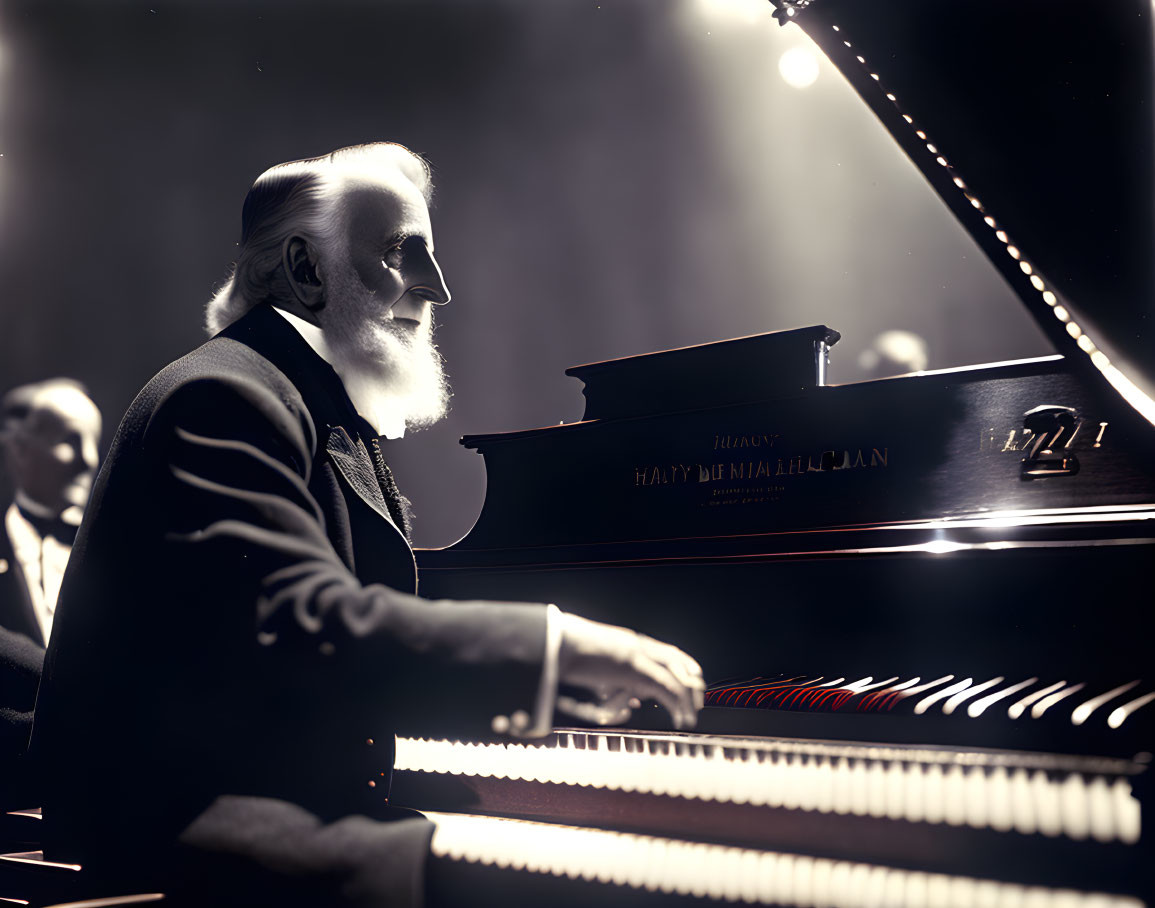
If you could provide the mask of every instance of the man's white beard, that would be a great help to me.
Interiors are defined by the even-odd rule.
[[[371,296],[358,279],[350,266],[343,263],[329,277],[329,303],[319,315],[332,362],[355,408],[378,432],[389,438],[400,437],[406,429],[428,428],[446,415],[451,394],[443,368],[443,360],[434,343],[432,320],[414,329],[412,323],[388,320],[380,303]]]

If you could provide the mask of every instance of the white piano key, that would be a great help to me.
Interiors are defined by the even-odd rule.
[[[920,872],[911,872],[906,875],[906,881],[903,904],[905,908],[920,908],[929,904],[928,883],[928,874]]]
[[[1014,827],[1014,810],[1011,781],[1006,768],[1002,766],[997,766],[992,768],[987,779],[987,821],[990,827],[998,831],[1008,831]]]
[[[1110,842],[1116,838],[1116,831],[1114,819],[1114,813],[1110,789],[1105,778],[1097,775],[1090,783],[1088,787],[1088,804],[1089,830],[1092,837],[1101,842]]]
[[[967,786],[963,768],[957,764],[948,767],[944,774],[943,783],[943,818],[946,823],[953,826],[965,825],[967,818]]]
[[[836,756],[831,765],[830,787],[831,791],[832,811],[837,814],[843,815],[849,813],[851,808],[851,783],[849,771],[849,762],[844,756]]]
[[[950,901],[952,908],[975,908],[976,901],[975,880],[971,878],[959,876],[955,876],[950,878]]]
[[[999,908],[999,888],[997,884],[992,881],[986,880],[980,880],[975,882],[973,898],[973,908]]]
[[[882,897],[882,905],[886,908],[902,908],[906,903],[906,882],[909,874],[894,872],[888,872],[885,881]]]
[[[886,816],[893,820],[906,819],[906,777],[904,764],[896,759],[887,763],[885,767],[885,798]]]
[[[1079,773],[1071,773],[1060,785],[1060,800],[1062,823],[1062,830],[1066,836],[1078,840],[1086,839],[1090,831],[1090,813],[1085,781]]]
[[[772,879],[773,900],[786,905],[794,905],[793,880],[795,855],[779,853],[777,858]]]
[[[966,825],[979,829],[988,828],[990,824],[990,806],[991,794],[989,777],[981,766],[969,766],[964,769],[964,821]]]
[[[1079,908],[1081,898],[1079,894],[1075,892],[1067,890],[1060,890],[1054,894],[1051,903],[1051,908]]]
[[[930,874],[927,880],[927,908],[950,908],[951,895],[949,878],[941,874]]]
[[[1130,783],[1125,779],[1120,778],[1116,780],[1112,787],[1116,834],[1121,841],[1127,844],[1133,844],[1139,841],[1141,830],[1141,807],[1139,801],[1134,797]]]
[[[853,760],[849,771],[850,783],[850,812],[859,816],[867,815],[869,811],[869,776],[868,767],[864,759]]]
[[[753,904],[758,901],[758,875],[759,865],[757,852],[750,849],[742,849],[738,873],[740,880],[740,898],[744,903]]]
[[[944,772],[942,766],[937,764],[929,764],[925,769],[923,780],[923,814],[925,822],[932,823],[941,823],[944,819],[945,800],[944,781]]]
[[[999,908],[1022,908],[1024,897],[1024,891],[1023,887],[1012,884],[1005,884],[999,887],[998,902]]]
[[[1039,887],[1029,887],[1024,890],[1023,908],[1051,908],[1048,904],[1051,893]]]
[[[798,809],[800,801],[799,796],[799,766],[797,758],[792,755],[788,755],[778,765],[780,784],[782,788],[782,795],[781,802],[783,807],[789,809]]]
[[[870,872],[869,865],[857,863],[850,865],[846,888],[842,894],[842,898],[846,904],[850,905],[854,908],[865,908],[868,904],[867,897]]]
[[[822,790],[824,781],[822,769],[818,766],[813,758],[801,757],[799,761],[799,808],[808,811],[816,811],[823,798]]]
[[[1032,799],[1035,810],[1035,816],[1038,832],[1049,837],[1058,836],[1062,830],[1062,823],[1059,791],[1043,771],[1037,769],[1031,776]]]
[[[871,866],[865,878],[866,883],[863,893],[863,904],[872,908],[882,908],[886,884],[887,868],[879,866]]]
[[[845,861],[838,861],[833,863],[827,876],[826,881],[827,888],[826,900],[829,906],[841,906],[850,904],[847,895],[851,888],[853,865]]]
[[[926,815],[925,802],[925,769],[923,765],[916,763],[907,763],[903,769],[904,787],[903,801],[904,807],[904,815],[907,820],[915,822],[923,821]]]
[[[792,886],[793,904],[803,908],[810,908],[814,905],[813,890],[813,867],[816,860],[807,856],[799,856],[795,859],[792,880]]]
[[[867,769],[868,786],[867,801],[867,811],[870,816],[877,817],[883,817],[887,815],[887,800],[888,780],[885,766],[882,761],[873,761]]]
[[[1029,775],[1026,769],[1020,767],[1015,770],[1011,776],[1011,799],[1013,822],[1014,827],[1018,832],[1029,835],[1037,832],[1038,828],[1034,798]]]

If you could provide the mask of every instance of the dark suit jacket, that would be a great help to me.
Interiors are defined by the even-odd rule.
[[[25,636],[44,649],[45,643],[20,566],[15,557],[4,521],[9,506],[0,507],[0,627]]]
[[[393,732],[463,735],[485,730],[495,714],[533,708],[545,646],[545,609],[536,605],[424,601],[414,596],[416,573],[410,545],[389,517],[373,460],[357,436],[363,426],[335,373],[276,312],[261,305],[217,337],[160,372],[132,402],[98,479],[64,579],[38,703],[31,750],[44,776],[45,825],[50,851],[77,858],[167,843],[218,794],[246,794],[289,799],[327,819],[381,807],[391,765]]]

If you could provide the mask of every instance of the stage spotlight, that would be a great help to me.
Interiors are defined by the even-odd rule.
[[[802,47],[795,47],[784,52],[779,60],[778,66],[780,74],[787,83],[793,87],[800,89],[808,87],[816,81],[819,73],[819,66],[817,58],[809,49]]]

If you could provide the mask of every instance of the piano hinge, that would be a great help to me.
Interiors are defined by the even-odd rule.
[[[784,26],[790,22],[797,21],[799,15],[816,0],[769,0],[776,8],[771,16],[778,20],[780,25]]]

